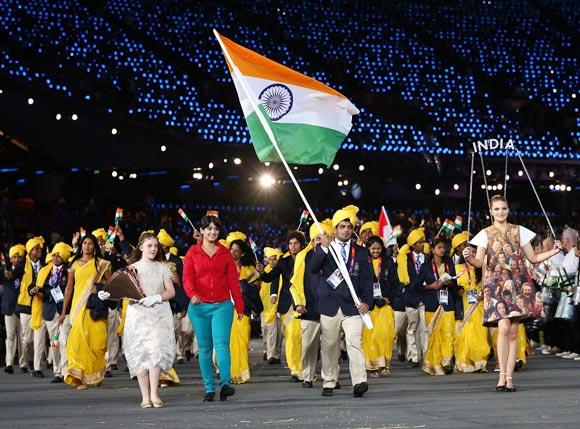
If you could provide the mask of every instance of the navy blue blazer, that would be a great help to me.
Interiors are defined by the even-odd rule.
[[[63,306],[63,301],[57,304],[55,303],[51,293],[50,292],[51,287],[50,284],[51,272],[47,277],[44,283],[42,292],[43,298],[43,319],[47,321],[51,321],[57,313],[61,314]],[[68,264],[63,264],[61,268],[62,270],[59,283],[56,287],[60,287],[61,291],[64,295],[67,283],[68,277]],[[67,314],[70,314],[70,305],[68,310],[67,308]]]
[[[5,276],[5,270],[0,270],[0,282],[3,286],[3,292],[1,306],[1,313],[8,316],[12,315],[16,312],[16,308],[20,287],[20,282],[24,272],[24,265],[22,262],[17,264],[14,268],[9,264],[6,266],[6,270],[12,272],[12,278],[8,280]]]
[[[432,258],[427,258],[422,265],[418,276],[417,276],[412,284],[412,288],[418,293],[422,294],[423,302],[425,306],[425,311],[432,312],[436,311],[439,305],[438,290],[432,289],[427,290],[425,286],[436,281],[435,275],[432,268]],[[456,280],[452,280],[451,285],[442,287],[441,290],[448,290],[448,304],[444,305],[445,311],[451,311],[455,312],[456,308],[456,301],[458,288]],[[456,276],[455,266],[451,258],[444,256],[443,261],[446,265],[446,271],[452,276]]]
[[[306,302],[306,307],[307,312],[299,317],[301,319],[315,321],[320,320],[320,314],[318,308],[318,286],[320,279],[320,273],[315,274],[306,269],[304,275],[304,294]],[[314,250],[310,250],[306,256],[305,262],[307,268],[314,254]]]
[[[382,297],[387,298],[391,304],[391,307],[397,295],[399,283],[396,271],[396,265],[390,256],[383,256],[380,256],[382,260],[378,277],[374,274],[374,268],[371,263],[373,278],[373,283],[378,281],[380,285]],[[375,305],[382,308],[385,304],[384,300],[380,299],[375,300]]]
[[[407,265],[410,283],[404,286],[403,287],[403,296],[404,306],[407,307],[417,308],[422,300],[422,292],[421,292],[412,287],[420,273],[415,269],[415,265],[413,259],[413,252],[411,251],[407,256]],[[425,262],[428,258],[425,255]]]
[[[177,274],[179,281],[179,285],[174,285],[175,291],[175,295],[169,302],[173,313],[175,314],[188,309],[189,300],[182,286],[183,282],[182,278],[183,274],[183,263],[181,259],[177,256],[171,254],[167,262],[174,263],[176,268]]]
[[[319,313],[330,317],[335,316],[340,308],[342,312],[345,316],[352,316],[359,315],[345,280],[340,283],[336,289],[333,289],[331,285],[327,280],[338,268],[330,253],[323,250],[318,244],[306,269],[311,273],[320,275],[318,283],[318,305]],[[351,260],[352,254],[350,254],[346,264],[348,270],[353,266],[350,276],[355,290],[360,300],[368,305],[371,310],[373,307],[373,278],[372,269],[367,249],[361,246],[357,245],[352,241],[351,246],[355,245],[355,260],[353,264]]]
[[[293,305],[293,300],[290,291],[290,283],[293,273],[295,259],[291,256],[286,256],[279,260],[278,264],[269,273],[263,272],[260,277],[263,282],[271,283],[270,290],[270,295],[278,295],[277,313],[284,314],[288,312]],[[282,276],[282,286],[280,289],[280,293],[278,294],[280,276]]]

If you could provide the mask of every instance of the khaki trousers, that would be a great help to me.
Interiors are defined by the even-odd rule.
[[[303,380],[312,382],[315,378],[320,342],[321,329],[319,321],[301,320],[302,348],[302,358]]]
[[[22,356],[20,361],[24,360],[25,364],[20,366],[26,366],[28,363],[33,361],[34,355],[34,335],[33,331],[30,326],[31,315],[22,313],[20,313],[20,329],[22,348],[20,351]]]
[[[344,316],[340,308],[339,308],[336,315],[331,317],[329,316],[321,315],[321,339],[322,377],[324,381],[323,388],[334,388],[338,380],[339,370],[340,344],[341,328],[344,330],[345,336],[346,347],[349,359],[349,369],[353,386],[362,382],[367,382],[367,376],[365,364],[365,360],[362,348],[362,334],[364,323],[360,315],[352,316]]]
[[[46,328],[48,333],[49,340],[51,345],[52,356],[53,374],[54,377],[63,377],[63,370],[61,353],[60,338],[60,333],[61,327],[58,322],[59,316],[57,312],[54,318],[49,321],[45,321]],[[59,338],[59,343],[58,347],[53,347],[52,341],[57,334]]]
[[[261,325],[263,341],[267,359],[280,359],[281,357],[282,333],[282,329],[280,316],[276,313],[275,321],[271,323],[265,323],[262,321]]]
[[[395,326],[397,342],[397,354],[405,354],[407,360],[411,359],[410,358],[410,353],[407,347],[407,343],[406,336],[408,321],[407,320],[407,315],[405,311],[395,311]]]
[[[44,320],[42,320],[41,325],[38,329],[33,329],[33,340],[34,352],[33,361],[34,371],[42,371],[42,364],[43,360],[47,357],[47,338],[48,334],[46,324]]]
[[[67,315],[63,323],[59,328],[59,339],[60,365],[63,372],[68,363],[66,352],[66,348],[68,337],[70,333],[72,326],[70,322],[70,317],[71,316]]]
[[[411,307],[405,307],[407,318],[407,342],[408,358],[413,362],[419,362],[421,358],[425,353],[427,349],[427,337],[425,319],[425,306],[421,303],[416,309]]]
[[[14,314],[9,316],[4,316],[6,332],[6,339],[5,343],[6,351],[5,360],[6,366],[14,366],[14,360],[17,349],[19,353],[19,367],[26,367],[27,362],[23,353],[22,354],[21,329],[20,318]]]
[[[108,313],[107,324],[108,345],[107,352],[105,358],[107,363],[106,370],[109,371],[112,365],[117,365],[120,348],[119,343],[120,339],[116,333],[118,326],[120,322],[117,309],[109,309]]]

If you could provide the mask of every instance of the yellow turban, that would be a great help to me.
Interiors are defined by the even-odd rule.
[[[65,262],[69,259],[73,251],[73,249],[67,244],[63,242],[58,242],[54,247],[52,251],[52,255],[58,254]]]
[[[170,247],[170,253],[175,256],[178,256],[178,251],[177,247]]]
[[[431,248],[429,243],[424,243],[423,252],[425,255],[429,255],[431,252]]]
[[[344,220],[347,220],[354,225],[356,222],[356,215],[359,209],[354,210],[351,208],[355,206],[348,206],[336,211],[332,217],[332,227],[335,228],[338,224]]]
[[[363,230],[370,229],[372,235],[378,235],[378,231],[379,225],[377,221],[370,221],[365,223],[361,226],[360,230],[361,234]]]
[[[234,231],[234,232],[229,233],[226,239],[228,246],[230,246],[232,242],[236,240],[240,240],[245,241],[247,237],[244,233],[238,231]]]
[[[281,250],[277,248],[266,247],[262,250],[264,251],[264,256],[268,259],[272,256],[277,256],[279,259],[283,254]]]
[[[332,234],[332,230],[333,224],[331,220],[330,219],[326,219],[321,222],[318,223],[323,232],[327,235],[331,236]],[[315,237],[319,235],[319,230],[316,223],[313,223],[310,227],[309,231],[309,235],[311,240]]]
[[[416,229],[410,231],[410,232],[407,238],[407,243],[409,246],[413,246],[413,245],[421,240],[425,240],[425,236],[424,229],[425,228],[421,227]]]
[[[45,264],[47,264],[51,262],[52,260],[52,253],[51,252],[47,253],[47,254],[45,258]]]
[[[450,254],[453,255],[456,248],[460,245],[465,242],[469,240],[469,235],[467,231],[463,231],[463,232],[457,234],[453,237],[450,250]]]
[[[9,249],[9,258],[11,258],[15,255],[18,255],[23,258],[24,257],[26,252],[26,248],[23,244],[18,244],[13,246]]]
[[[92,230],[92,235],[98,239],[98,238],[102,238],[104,241],[106,238],[107,233],[104,228],[99,228],[93,231]]]
[[[222,245],[227,248],[229,248],[229,244],[225,239],[221,239],[220,238],[219,243]]]
[[[26,252],[29,253],[37,246],[38,246],[42,247],[44,243],[44,239],[41,237],[35,237],[33,238],[28,240],[25,247],[26,248]]]
[[[159,233],[157,234],[157,238],[162,246],[168,247],[172,247],[174,245],[174,241],[170,235],[169,235],[165,229],[160,229]]]

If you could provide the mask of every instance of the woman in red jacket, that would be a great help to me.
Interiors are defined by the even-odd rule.
[[[217,216],[207,215],[201,219],[200,229],[204,241],[191,247],[184,260],[183,281],[184,290],[190,299],[188,315],[194,325],[199,347],[199,362],[205,390],[204,402],[214,402],[215,386],[213,379],[212,353],[215,348],[220,375],[220,400],[224,401],[235,393],[235,389],[230,386],[230,335],[233,319],[233,304],[240,320],[244,314],[244,305],[236,266],[229,250],[218,242],[221,225]]]

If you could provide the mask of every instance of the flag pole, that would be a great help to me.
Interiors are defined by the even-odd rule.
[[[233,61],[218,32],[214,28],[213,32],[218,41],[226,59],[244,91],[248,97],[249,101],[277,154],[284,166],[298,193],[316,225],[320,234],[324,233],[314,212],[298,183],[294,175],[278,145],[276,139],[270,126],[256,102],[251,90],[247,85],[239,69]],[[361,302],[357,295],[351,280],[345,263],[342,258],[337,255],[335,250],[332,245],[329,248],[329,252],[333,258],[346,282],[354,302],[358,306]],[[373,325],[369,314],[361,315],[366,326],[371,330]]]
[[[474,165],[474,157],[475,153],[471,151],[471,159],[470,180],[469,191],[468,212],[468,224],[467,226],[468,238],[470,233],[471,219],[472,194],[473,190]]]

